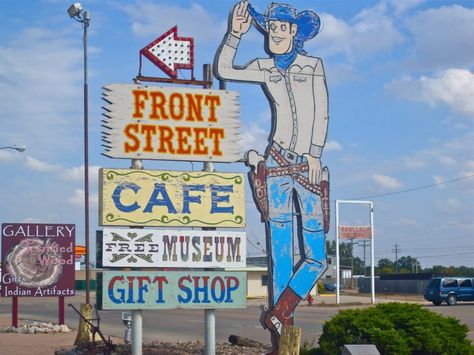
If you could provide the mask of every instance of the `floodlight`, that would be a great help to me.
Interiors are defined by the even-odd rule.
[[[81,3],[77,2],[75,3],[74,3],[69,7],[67,11],[71,18],[78,16],[83,10]]]
[[[0,147],[0,149],[13,149],[18,151],[19,152],[24,152],[26,149],[26,147],[24,146],[10,145],[12,146],[4,146]]]
[[[11,147],[19,152],[23,152],[27,149],[26,148],[25,146],[20,146],[14,145]]]

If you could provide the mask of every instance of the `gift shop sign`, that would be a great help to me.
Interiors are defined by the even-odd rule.
[[[1,296],[30,296],[34,297],[51,296],[73,296],[75,292],[75,258],[74,254],[75,246],[75,224],[31,224],[3,223],[1,233],[2,258],[1,291]]]
[[[104,108],[103,137],[104,155],[113,158],[200,161],[233,162],[241,158],[239,146],[239,111],[238,96],[237,92],[171,87],[150,87],[128,84],[112,84],[104,87],[103,98],[106,104]]]
[[[168,267],[191,268],[244,268],[246,264],[246,232],[188,230],[165,230],[104,228],[102,235],[102,257],[102,267]]]
[[[184,308],[193,309],[246,308],[246,272],[214,271],[104,271],[99,279],[99,291],[97,295],[98,308],[104,310],[129,309],[163,309]]]
[[[163,171],[120,169],[101,169],[99,173],[100,179],[99,199],[100,213],[100,224],[104,226],[179,226],[202,227],[244,227],[245,223],[244,217],[245,213],[244,179],[243,174],[231,173]]]

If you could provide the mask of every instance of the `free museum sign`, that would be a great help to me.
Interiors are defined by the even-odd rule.
[[[131,84],[110,84],[103,88],[103,99],[106,103],[103,114],[103,145],[105,149],[104,155],[112,158],[196,161],[234,162],[242,158],[238,142],[240,130],[238,93],[224,90],[197,89],[185,87],[149,87]]]
[[[151,267],[204,268],[243,268],[246,264],[246,232],[198,230],[181,229],[181,230],[106,228],[98,234],[98,244],[102,248],[97,258],[102,260],[101,267]]]

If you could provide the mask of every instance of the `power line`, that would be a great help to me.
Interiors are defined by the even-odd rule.
[[[358,200],[371,199],[380,197],[384,197],[394,195],[406,193],[434,187],[450,183],[468,179],[473,178],[474,178],[474,174],[466,176],[457,178],[455,178],[450,180],[446,180],[442,182],[416,187],[410,189],[395,191],[393,192],[374,195],[364,196],[362,197],[352,198],[349,200]]]

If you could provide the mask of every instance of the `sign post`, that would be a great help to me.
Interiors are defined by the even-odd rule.
[[[340,266],[339,243],[339,239],[369,239],[371,242],[371,303],[375,305],[375,293],[374,254],[374,220],[373,201],[347,200],[336,200],[336,278],[336,303],[340,304]],[[341,226],[339,223],[339,204],[368,204],[370,207],[370,226]]]

